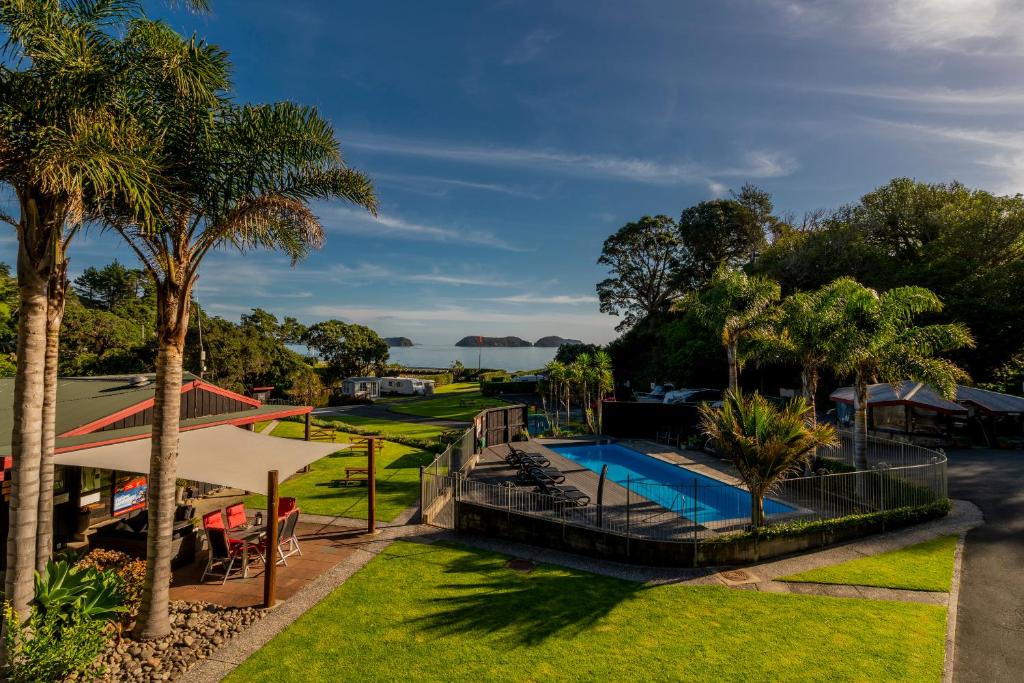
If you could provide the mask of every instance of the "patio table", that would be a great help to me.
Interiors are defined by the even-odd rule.
[[[247,578],[249,565],[249,549],[250,545],[257,545],[266,535],[265,529],[250,527],[228,531],[227,535],[230,540],[234,540],[243,541],[243,578]]]

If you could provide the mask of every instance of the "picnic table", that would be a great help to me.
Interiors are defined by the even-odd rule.
[[[258,545],[265,539],[266,531],[264,527],[248,526],[226,531],[227,539],[242,541],[243,543],[242,548],[243,578],[248,578],[249,558],[249,551],[250,545]]]

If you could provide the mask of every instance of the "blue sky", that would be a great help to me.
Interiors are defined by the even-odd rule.
[[[218,253],[207,258],[196,295],[209,312],[233,319],[255,305],[309,322],[333,316],[368,324],[384,335],[404,335],[423,343],[451,343],[467,334],[540,336],[554,333],[600,343],[613,339],[616,319],[599,313],[593,286],[605,275],[595,262],[604,238],[625,222],[650,213],[677,215],[685,207],[751,181],[774,194],[779,212],[795,214],[845,203],[898,175],[929,181],[956,180],[1002,193],[1017,193],[1024,184],[1024,134],[1019,123],[1024,94],[1019,76],[1024,56],[1024,3],[1002,0],[930,0],[633,2],[234,2],[215,0],[213,15],[167,14],[177,28],[217,43],[232,54],[236,97],[246,101],[290,100],[316,105],[335,125],[347,162],[374,177],[382,208],[377,220],[339,204],[316,207],[329,233],[325,248],[294,268],[276,255]],[[72,271],[132,256],[112,238],[92,233],[73,248]],[[0,240],[0,258],[14,263],[13,239]]]

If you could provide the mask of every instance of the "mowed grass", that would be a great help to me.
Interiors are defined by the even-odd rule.
[[[446,430],[435,425],[405,422],[393,420],[346,415],[342,416],[318,417],[318,420],[327,423],[336,423],[340,429],[346,424],[363,429],[370,430],[386,435],[404,436],[429,440],[438,440]]]
[[[338,485],[335,480],[343,479],[345,467],[366,467],[367,459],[365,452],[350,454],[343,450],[312,463],[310,472],[298,474],[280,484],[280,496],[295,498],[304,513],[367,519],[367,485]],[[378,453],[376,488],[376,520],[389,523],[401,512],[417,501],[419,494],[419,466],[428,464],[435,456],[431,452],[385,441],[382,453]],[[302,439],[305,425],[294,422],[281,422],[273,431],[273,436]],[[251,495],[244,499],[247,506],[266,509],[266,498],[261,495]],[[338,432],[334,440],[341,443],[351,442],[354,435]]]
[[[472,420],[482,409],[507,405],[507,403],[497,398],[483,397],[475,384],[473,390],[462,390],[449,392],[435,397],[408,403],[397,404],[391,408],[392,412],[428,417],[467,422]]]
[[[950,535],[900,549],[858,559],[781,578],[782,581],[868,586],[899,589],[946,592],[950,591],[957,535]]]
[[[932,605],[763,593],[718,587],[659,586],[653,587],[542,564],[526,575],[506,568],[507,556],[446,546],[396,542],[235,670],[226,681],[307,682],[313,680],[376,681],[938,681],[942,673],[946,608]]]

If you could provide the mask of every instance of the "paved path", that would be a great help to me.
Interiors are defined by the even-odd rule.
[[[949,481],[951,497],[970,499],[982,509],[986,523],[967,534],[963,562],[963,572],[960,594],[954,681],[1020,681],[1024,675],[1024,455],[1021,451],[980,450],[950,451]]]

